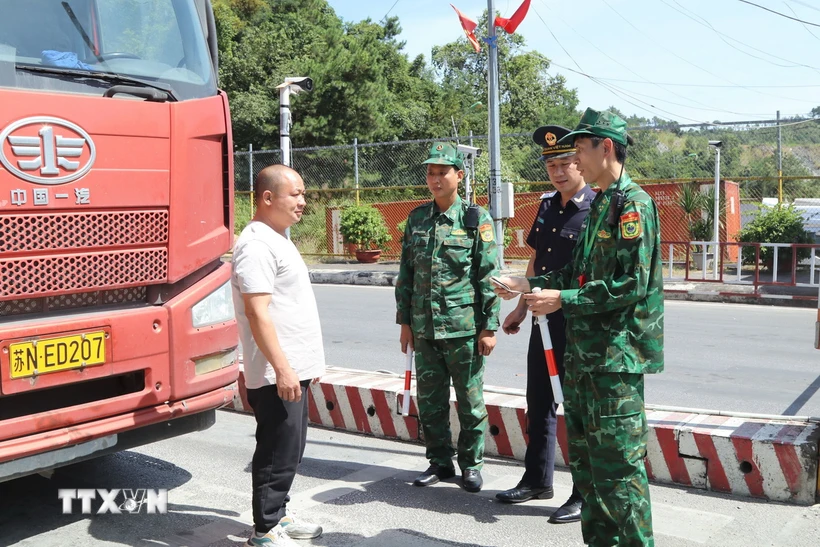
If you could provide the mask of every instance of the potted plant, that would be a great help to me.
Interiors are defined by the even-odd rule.
[[[690,241],[711,241],[713,236],[713,227],[710,214],[710,218],[697,218],[688,225]],[[693,245],[691,254],[694,267],[697,270],[704,270],[704,250],[702,245]],[[710,268],[714,257],[714,250],[707,250],[705,267]]]
[[[387,226],[381,213],[374,207],[367,205],[345,207],[342,211],[340,218],[340,232],[345,243],[356,245],[356,257],[359,262],[368,263],[377,262],[380,257],[382,245],[391,240]]]
[[[688,232],[689,241],[712,241],[714,226],[714,190],[712,189],[705,193],[701,192],[699,183],[694,182],[682,186],[679,195],[678,204],[683,210]],[[707,251],[706,262],[704,266],[703,245],[693,245],[691,255],[693,263],[695,269],[702,270],[705,266],[709,268],[715,254],[713,249]]]
[[[753,218],[740,232],[735,239],[740,242],[767,243],[797,243],[801,244],[814,243],[814,239],[810,233],[805,230],[804,217],[790,205],[779,204],[773,207],[761,206]],[[778,253],[778,269],[787,271],[792,269],[792,250],[787,248],[779,248]],[[760,259],[763,266],[771,271],[774,265],[774,247],[760,247]],[[743,247],[743,262],[747,264],[753,264],[755,257],[755,249],[751,247]],[[810,249],[805,247],[797,249],[797,261],[804,260],[810,256]]]

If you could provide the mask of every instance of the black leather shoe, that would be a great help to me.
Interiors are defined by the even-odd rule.
[[[558,524],[577,522],[581,520],[581,509],[583,504],[582,500],[571,496],[564,504],[553,513],[549,519],[549,523]]]
[[[479,470],[475,469],[468,469],[462,472],[462,484],[464,489],[469,492],[479,492],[484,484]]]
[[[554,495],[553,487],[544,487],[534,488],[522,482],[520,482],[516,487],[496,494],[496,498],[501,501],[507,503],[520,503],[535,499],[551,499]]]
[[[420,487],[429,486],[437,483],[441,480],[445,480],[455,476],[455,471],[453,467],[447,467],[436,464],[431,464],[429,468],[415,479],[413,484]]]

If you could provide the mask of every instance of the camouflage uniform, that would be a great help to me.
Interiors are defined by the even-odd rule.
[[[458,462],[461,470],[480,469],[482,465],[487,414],[483,398],[484,357],[479,355],[477,337],[482,330],[497,331],[500,302],[493,291],[488,278],[496,273],[497,250],[493,235],[491,218],[484,209],[479,209],[478,228],[464,226],[468,204],[456,196],[456,202],[445,212],[438,211],[434,201],[416,208],[409,215],[405,230],[399,274],[396,283],[397,323],[411,326],[414,339],[419,416],[425,441],[427,458],[435,464],[451,468],[453,452],[449,419],[449,387],[451,378],[456,393],[460,430],[458,441]]]
[[[574,481],[583,495],[582,528],[585,543],[596,546],[654,546],[648,485],[644,462],[648,432],[644,406],[644,374],[663,371],[663,319],[664,315],[660,234],[657,208],[649,196],[624,173],[619,185],[613,184],[594,199],[570,264],[561,270],[530,280],[531,286],[561,290],[562,308],[567,319],[567,347],[565,355],[565,418],[568,432],[570,465]],[[625,205],[617,225],[611,228],[605,220],[616,185],[625,193]],[[584,255],[586,245],[591,245],[588,257]]]

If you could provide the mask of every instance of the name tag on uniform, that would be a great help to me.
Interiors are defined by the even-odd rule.
[[[456,229],[452,230],[450,235],[455,236],[463,236],[467,235],[465,230],[461,229]]]

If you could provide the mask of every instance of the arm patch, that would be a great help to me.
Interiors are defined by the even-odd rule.
[[[628,213],[621,215],[620,219],[621,235],[623,239],[637,239],[642,233],[640,213],[636,211],[633,211]]]

